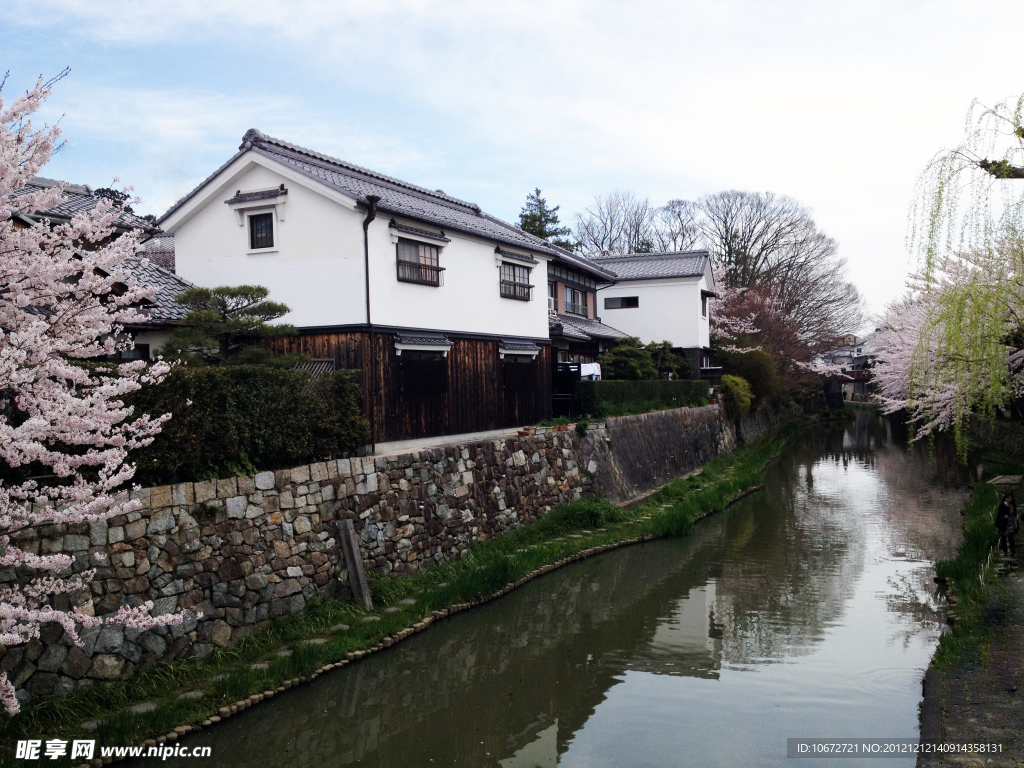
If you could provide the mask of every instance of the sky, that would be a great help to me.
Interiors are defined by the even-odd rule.
[[[0,0],[0,71],[9,71],[6,98],[70,65],[71,74],[58,84],[40,119],[60,122],[67,143],[45,170],[47,176],[98,186],[129,182],[144,201],[137,211],[160,214],[231,157],[248,127],[468,201],[515,223],[527,193],[538,186],[567,223],[598,194],[631,189],[655,204],[730,189],[788,194],[810,207],[820,227],[836,239],[871,313],[903,293],[905,277],[915,263],[906,246],[907,218],[918,177],[933,154],[959,144],[972,99],[990,105],[1024,91],[1015,37],[1024,27],[1024,3],[995,0],[952,1],[704,0],[437,2],[377,0],[373,3],[242,0]]]

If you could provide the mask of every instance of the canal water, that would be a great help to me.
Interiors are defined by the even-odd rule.
[[[696,526],[691,536],[620,549],[543,576],[495,603],[441,622],[420,635],[183,740],[189,746],[212,745],[213,757],[202,760],[203,766],[492,766],[499,768],[666,766],[789,766],[786,738],[917,737],[921,680],[943,626],[942,608],[935,595],[933,561],[952,557],[959,542],[965,478],[950,464],[908,450],[895,439],[886,421],[865,410],[855,423],[809,429],[793,440],[766,473],[763,491]],[[837,763],[833,760],[801,759],[796,768]],[[913,765],[913,760],[889,760],[884,765]],[[838,768],[861,764],[846,758]]]

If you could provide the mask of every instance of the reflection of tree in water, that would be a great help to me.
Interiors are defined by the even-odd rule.
[[[830,493],[828,472],[801,471],[814,465],[804,451],[786,451],[765,476],[765,491],[741,503],[729,516],[725,536],[729,553],[717,584],[717,616],[723,627],[723,656],[726,663],[741,664],[806,654],[822,636],[826,627],[840,617],[863,563],[863,520],[847,513],[847,507]]]
[[[954,543],[950,533],[929,528],[928,515],[938,521],[950,497],[932,496],[921,456],[908,458],[895,448],[882,423],[865,420],[846,428],[807,429],[765,474],[765,490],[744,501],[728,514],[703,522],[688,537],[621,550],[551,574],[481,610],[461,615],[402,645],[292,692],[202,735],[203,744],[214,746],[211,765],[283,766],[427,764],[426,754],[437,764],[551,765],[628,671],[716,679],[723,663],[749,664],[807,653],[841,615],[865,559],[869,522],[882,521],[886,549],[932,558]],[[915,622],[934,620],[934,612],[921,597],[929,587],[922,570],[901,570],[885,600],[911,635]],[[874,479],[870,497],[849,492],[850,477],[859,478]],[[881,516],[861,512],[873,498]]]
[[[807,653],[829,624],[839,619],[862,571],[870,536],[881,536],[887,555],[921,562],[920,567],[901,571],[883,597],[890,610],[906,618],[897,629],[897,637],[904,643],[920,631],[922,623],[934,627],[940,618],[934,596],[931,562],[953,556],[962,535],[958,511],[965,498],[962,470],[941,444],[932,453],[904,451],[887,420],[865,409],[854,422],[809,430],[787,448],[765,475],[765,492],[743,502],[729,517],[724,541],[732,556],[726,558],[717,584],[716,612],[724,627],[723,658],[728,663],[743,664]]]

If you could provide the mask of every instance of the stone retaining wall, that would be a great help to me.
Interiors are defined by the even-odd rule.
[[[156,615],[183,610],[184,624],[143,633],[111,626],[83,632],[84,648],[72,647],[58,625],[45,626],[41,639],[20,647],[0,650],[1,662],[25,702],[39,696],[65,695],[96,680],[127,678],[158,661],[204,655],[264,627],[270,619],[302,611],[312,596],[330,597],[347,595],[347,574],[335,534],[336,520],[353,519],[365,561],[381,574],[428,569],[445,558],[458,557],[471,543],[536,520],[554,507],[581,496],[593,480],[577,464],[574,430],[437,448],[393,456],[344,459],[244,477],[142,489],[133,495],[143,503],[139,511],[94,524],[56,525],[22,533],[20,543],[27,551],[73,555],[72,573],[97,569],[85,592],[61,599],[61,608],[97,615],[111,614],[122,604],[138,605],[152,599]],[[8,569],[0,572],[4,584],[30,575]]]
[[[95,575],[83,593],[60,597],[58,607],[101,616],[151,599],[155,614],[183,611],[184,624],[142,633],[110,626],[83,632],[84,648],[72,647],[58,625],[45,626],[40,640],[0,651],[0,662],[25,702],[41,696],[64,695],[100,680],[128,678],[155,663],[204,654],[264,628],[271,619],[303,611],[311,597],[348,597],[347,572],[335,530],[341,520],[352,519],[366,565],[381,574],[416,572],[461,555],[472,543],[538,520],[553,508],[595,490],[613,499],[629,498],[690,471],[736,445],[735,428],[716,405],[611,419],[589,428],[584,436],[572,430],[432,448],[394,455],[334,460],[258,475],[144,489],[133,494],[143,504],[141,510],[96,524],[54,525],[20,534],[20,543],[30,552],[72,554],[74,574],[94,567]],[[30,573],[0,569],[0,583],[29,578]]]

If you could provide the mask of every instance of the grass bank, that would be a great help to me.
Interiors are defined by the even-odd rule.
[[[962,512],[964,519],[964,538],[954,559],[937,563],[935,567],[938,578],[944,582],[949,598],[949,608],[954,620],[949,631],[942,635],[932,662],[935,667],[944,668],[958,661],[966,650],[974,645],[987,629],[982,621],[988,594],[988,584],[995,578],[994,557],[990,557],[998,542],[998,535],[994,526],[994,514],[999,501],[999,491],[988,482],[977,482],[972,487],[971,495]],[[971,452],[970,465],[983,464],[987,478],[1005,474],[1023,474],[1024,466],[1014,460],[989,452]]]
[[[777,456],[786,440],[801,428],[792,422],[775,434],[710,461],[699,474],[672,482],[628,511],[601,499],[585,499],[558,508],[537,523],[471,547],[463,558],[418,575],[375,579],[371,585],[377,612],[368,613],[347,602],[312,603],[307,614],[276,620],[267,631],[199,659],[190,659],[150,669],[131,681],[104,683],[70,697],[30,706],[0,726],[0,766],[30,766],[33,762],[15,759],[14,744],[18,739],[95,739],[102,747],[161,743],[210,725],[299,684],[401,641],[439,619],[494,598],[551,569],[620,546],[654,538],[687,534],[696,520],[726,507],[731,501],[759,487],[764,467]],[[50,766],[73,765],[67,758],[38,762]]]

